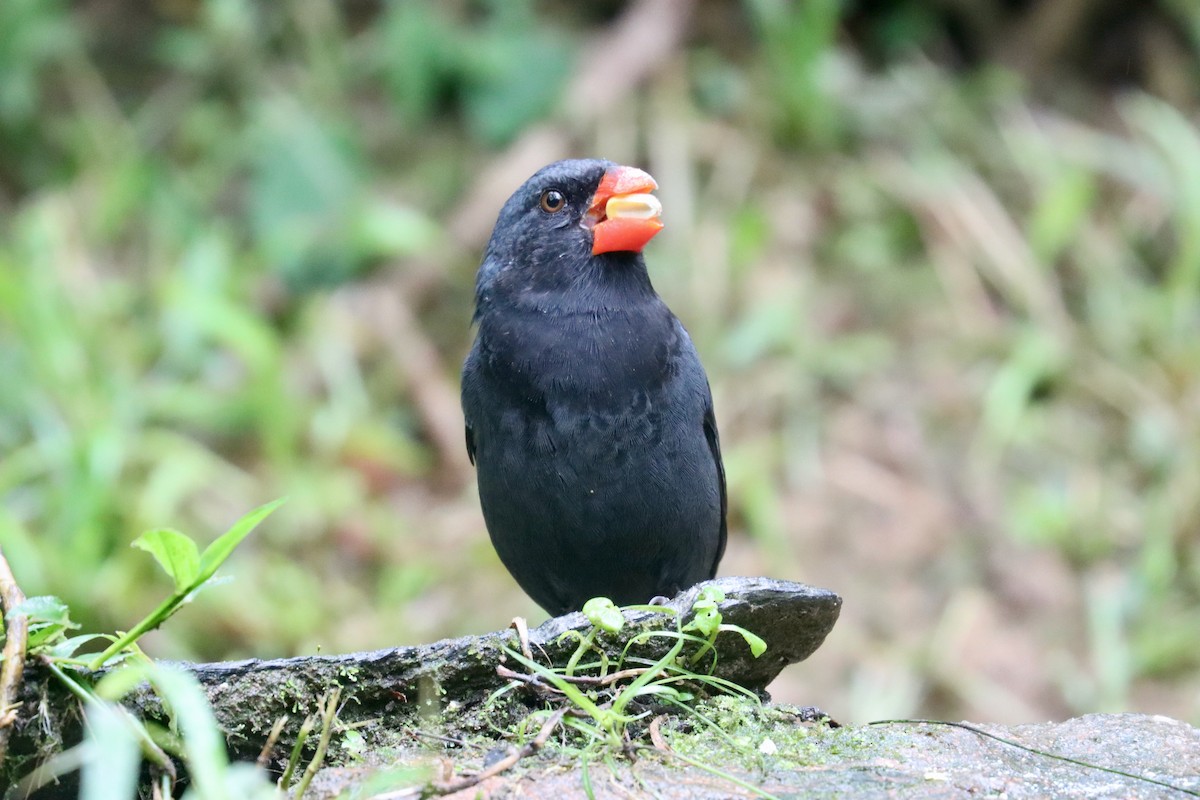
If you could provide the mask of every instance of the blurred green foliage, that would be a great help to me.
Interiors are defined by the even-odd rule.
[[[575,152],[643,162],[662,185],[669,230],[648,254],[657,285],[697,339],[714,380],[731,490],[735,566],[829,585],[849,598],[840,640],[830,640],[831,707],[854,719],[922,712],[974,717],[1149,706],[1200,718],[1200,212],[1199,13],[1190,2],[1144,3],[1136,28],[1157,36],[1122,83],[1066,45],[1027,68],[1001,27],[1019,4],[994,3],[989,28],[964,24],[951,3],[699,2],[685,44],[599,122],[570,115],[572,77],[599,56],[585,47],[633,3],[391,2],[168,0],[150,5],[7,0],[0,9],[0,542],[29,594],[60,594],[90,630],[118,628],[143,615],[163,588],[129,544],[141,530],[167,525],[218,532],[259,502],[285,494],[292,500],[233,560],[236,587],[207,594],[147,646],[165,655],[210,658],[377,646],[494,626],[533,608],[514,589],[491,552],[465,471],[438,444],[423,387],[453,384],[469,338],[470,295],[479,246],[458,223],[485,171],[539,125],[561,132]],[[1034,645],[1024,681],[1007,674],[1014,629]],[[387,293],[402,298],[412,329],[363,300]],[[1098,13],[1079,28],[1117,36],[1123,24]],[[436,356],[423,373],[396,353],[415,346]],[[599,66],[620,74],[619,54]]]

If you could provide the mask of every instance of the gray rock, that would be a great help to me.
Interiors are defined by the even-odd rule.
[[[1041,798],[1181,798],[1200,795],[1200,730],[1170,718],[1132,714],[1090,715],[1065,722],[1015,726],[975,725],[983,731],[1033,748],[1138,776],[1131,777],[1035,754],[965,729],[935,724],[894,724],[838,729],[794,722],[801,716],[784,707],[750,708],[747,703],[730,704],[708,713],[722,722],[723,736],[682,732],[679,719],[664,727],[663,739],[676,754],[645,751],[634,760],[614,759],[611,766],[590,765],[588,779],[594,798],[660,797],[665,799],[708,800],[757,796],[742,785],[694,765],[705,764],[777,798],[1006,798],[1010,800]],[[550,797],[567,800],[586,797],[582,765],[551,753],[524,760],[512,769],[451,797]],[[379,776],[378,769],[361,766],[325,770],[307,798],[332,798]],[[470,754],[442,751],[438,764],[453,763],[458,774],[469,774],[474,767]],[[390,764],[429,765],[432,756],[414,750]],[[430,779],[400,779],[388,788],[402,798],[405,785],[415,791]]]

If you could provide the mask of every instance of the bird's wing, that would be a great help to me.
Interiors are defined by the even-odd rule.
[[[473,432],[471,425],[468,421],[464,426],[466,449],[471,464],[475,465],[475,453],[476,451]],[[722,474],[722,488],[724,484],[724,479]]]
[[[727,533],[727,501],[726,478],[721,455],[719,439],[711,396],[710,389],[704,416],[703,425],[706,439],[717,469],[719,485],[720,505],[720,529],[718,546],[711,573],[710,578],[715,577],[717,567],[726,549]]]

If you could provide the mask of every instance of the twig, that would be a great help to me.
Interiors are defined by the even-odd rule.
[[[561,696],[562,692],[555,687],[543,682],[539,676],[514,671],[499,664],[496,668],[496,674],[500,677],[526,684],[546,694],[558,695]]]
[[[510,626],[516,630],[520,644],[521,653],[528,659],[533,660],[533,657],[530,648],[528,621],[523,617],[518,616],[513,618]]]
[[[533,755],[544,746],[550,735],[561,722],[566,712],[566,708],[561,708],[552,714],[542,726],[536,737],[522,748],[512,750],[507,756],[481,772],[449,782],[435,782],[432,787],[433,791],[438,794],[449,794],[473,787],[486,780],[507,770],[516,764],[523,758]]]
[[[666,718],[666,714],[660,714],[651,721],[648,727],[650,737],[655,749],[665,752],[672,752],[671,748],[662,735],[661,730],[661,723]]]
[[[0,762],[4,761],[10,732],[17,719],[17,714],[20,704],[17,700],[23,677],[28,636],[28,618],[22,614],[8,614],[26,599],[0,549],[0,608],[7,619],[5,626],[4,662],[0,667]]]
[[[646,672],[648,668],[644,667],[638,667],[618,671],[604,676],[595,676],[557,675],[560,679],[571,684],[589,686],[608,686],[619,681],[640,676]],[[546,688],[553,689],[542,681],[538,676],[521,673],[500,665],[497,669],[497,674],[502,677]]]
[[[601,677],[581,676],[574,676],[570,678],[566,678],[569,682],[578,683],[582,685],[608,686],[620,681],[641,676],[649,670],[649,667],[637,667],[617,671]]]
[[[278,718],[271,730],[256,760],[257,767],[266,768],[276,744],[290,716],[285,714]]]

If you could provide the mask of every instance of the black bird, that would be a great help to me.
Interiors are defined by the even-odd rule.
[[[641,170],[598,160],[568,160],[551,164],[538,171],[511,196],[501,210],[478,272],[475,317],[479,332],[462,371],[462,395],[468,452],[475,465],[484,520],[499,558],[528,595],[554,616],[577,609],[592,596],[607,596],[619,604],[645,603],[713,577],[726,545],[726,486],[709,382],[688,334],[653,288],[640,250],[662,227],[655,180]]]

